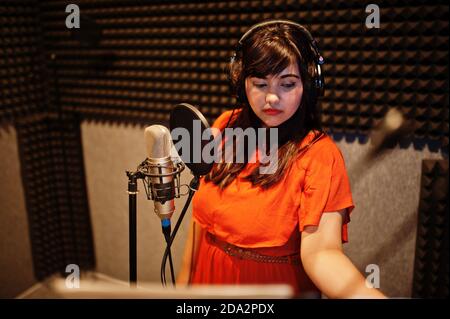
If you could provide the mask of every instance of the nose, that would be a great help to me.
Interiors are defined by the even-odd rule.
[[[268,92],[266,95],[266,103],[270,105],[275,105],[279,102],[279,98],[277,94],[274,92]]]

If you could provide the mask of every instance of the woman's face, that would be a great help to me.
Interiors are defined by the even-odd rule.
[[[297,110],[301,102],[303,91],[303,87],[297,63],[290,65],[279,74],[265,77],[267,78],[247,77],[245,81],[245,86],[247,98],[251,107],[254,112],[262,122],[265,127],[276,127],[288,120]]]

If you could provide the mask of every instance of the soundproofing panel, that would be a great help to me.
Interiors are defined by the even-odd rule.
[[[88,206],[85,185],[79,122],[75,116],[63,116],[59,104],[57,73],[50,50],[44,47],[41,1],[21,0],[19,1],[1,1],[0,6],[0,99],[0,124],[15,124],[18,137],[22,181],[24,186],[35,278],[40,280],[56,272],[64,273],[66,266],[72,263],[79,265],[81,269],[92,268],[94,264],[94,256]]]
[[[326,93],[322,102],[322,120],[326,129],[338,139],[345,136],[350,142],[356,135],[364,143],[370,129],[379,122],[389,108],[398,108],[415,125],[413,136],[416,149],[427,145],[434,150],[448,148],[448,5],[443,1],[378,1],[381,25],[379,29],[368,29],[365,24],[367,15],[365,5],[357,1],[278,1],[171,2],[165,1],[78,1],[82,18],[80,29],[68,29],[65,25],[65,7],[71,1],[43,1],[42,7],[45,44],[58,58],[54,61],[57,69],[63,110],[99,120],[132,121],[167,120],[169,112],[176,103],[185,102],[197,105],[210,121],[235,103],[229,92],[227,77],[224,71],[238,39],[250,25],[269,18],[286,18],[306,25],[316,37],[325,59]],[[410,145],[411,139],[404,146]]]
[[[44,64],[42,53],[43,35],[39,18],[39,1],[0,1],[0,8],[0,123],[12,123],[18,118],[46,111],[45,101],[46,83],[42,76]]]
[[[417,229],[417,236],[413,288],[413,297],[420,298],[449,298],[449,212],[448,185],[449,181],[448,160],[424,160],[422,166],[422,171],[421,188]]]
[[[53,118],[43,117],[40,119],[22,120],[17,123],[22,178],[25,191],[27,211],[28,211],[34,268],[36,279],[41,280],[48,276],[57,272],[64,273],[68,264],[77,264],[81,270],[92,269],[95,264],[89,213],[86,192],[84,170],[82,155],[79,122],[73,118]]]
[[[338,133],[352,133],[366,135],[371,126],[376,125],[389,108],[396,108],[402,112],[406,118],[413,121],[416,148],[422,148],[426,143],[434,150],[442,146],[448,148],[448,6],[442,2],[413,1],[409,2],[398,1],[377,2],[380,8],[381,24],[380,29],[367,29],[360,18],[363,14],[360,10],[351,8],[335,11],[328,15],[335,16],[335,22],[322,16],[324,25],[318,27],[319,38],[329,63],[325,69],[325,73],[329,89],[323,101],[323,121],[325,126]]]

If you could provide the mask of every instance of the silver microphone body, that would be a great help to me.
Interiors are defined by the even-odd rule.
[[[154,207],[155,213],[159,216],[161,220],[170,219],[175,209],[174,198],[175,191],[174,176],[169,174],[175,172],[175,167],[171,157],[172,142],[170,132],[167,128],[161,125],[153,125],[145,128],[145,138],[148,158],[148,162],[150,165],[149,173],[153,175],[169,175],[166,176],[151,177],[150,181],[152,184],[152,197],[154,201]]]

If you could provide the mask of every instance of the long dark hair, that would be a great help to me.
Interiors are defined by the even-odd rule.
[[[256,77],[263,78],[267,76],[280,74],[285,68],[292,64],[297,63],[303,85],[303,96],[299,107],[292,117],[278,127],[278,163],[277,170],[272,174],[260,174],[257,166],[246,178],[255,186],[259,186],[266,189],[280,182],[287,173],[291,165],[309,145],[323,136],[323,132],[320,123],[312,78],[313,71],[315,66],[314,57],[307,38],[298,28],[289,24],[277,23],[260,27],[252,32],[245,40],[234,60],[229,63],[229,76],[232,87],[237,98],[235,109],[239,109],[238,114],[229,120],[229,127],[246,129],[250,127],[255,129],[262,127],[262,123],[253,111],[247,99],[245,91],[245,81],[247,77]],[[210,173],[205,177],[205,181],[211,181],[222,189],[226,188],[239,174],[246,166],[248,158],[242,163],[229,163],[223,162],[215,164]],[[304,147],[300,148],[300,144],[310,131],[314,131],[315,136],[310,144]]]

